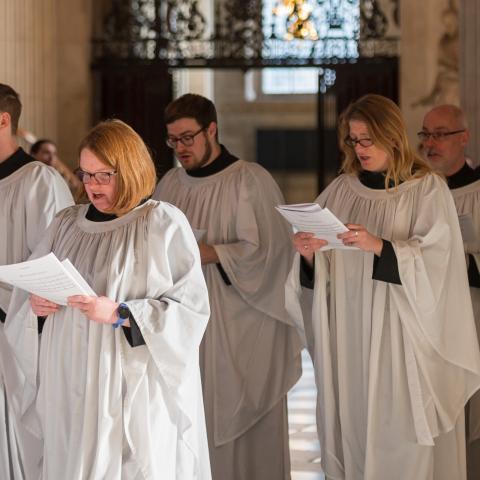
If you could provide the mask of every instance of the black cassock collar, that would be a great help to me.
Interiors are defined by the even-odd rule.
[[[119,217],[115,214],[111,214],[102,212],[95,208],[93,204],[90,204],[88,209],[86,215],[85,214],[86,219],[95,222],[100,222],[111,221]],[[138,206],[146,202],[150,197],[144,199],[140,202]]]
[[[361,171],[359,175],[359,179],[362,184],[368,188],[374,189],[385,190],[385,172],[379,172]],[[392,179],[391,179],[388,185],[392,188],[394,188],[394,183]]]
[[[472,169],[466,162],[461,169],[457,172],[447,178],[447,183],[450,189],[454,189],[462,187],[470,184],[480,179],[480,169],[477,168],[476,170]]]
[[[13,154],[4,161],[0,163],[0,180],[5,178],[9,176],[21,168],[25,165],[36,160],[29,155],[20,147],[19,147],[14,154]]]
[[[220,145],[221,149],[221,152],[219,156],[209,164],[207,166],[194,169],[185,171],[190,176],[198,178],[206,177],[217,173],[223,170],[239,159],[233,155],[222,145]]]

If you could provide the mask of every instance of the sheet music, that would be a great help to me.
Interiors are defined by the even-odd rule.
[[[15,264],[0,266],[0,281],[17,287],[61,305],[67,305],[67,297],[74,295],[83,295],[96,296],[95,293],[67,258],[61,263],[54,254],[51,253],[37,259]]]
[[[358,247],[345,246],[341,240],[337,238],[337,234],[347,232],[348,228],[327,208],[322,208],[316,203],[311,204],[278,205],[276,208],[293,227],[295,231],[299,231],[313,233],[316,238],[322,239],[328,241],[328,244],[320,250],[327,250],[335,248],[340,249],[353,249],[358,250]]]

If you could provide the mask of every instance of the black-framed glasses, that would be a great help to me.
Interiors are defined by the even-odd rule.
[[[196,136],[207,128],[203,127],[196,132],[192,134],[187,134],[177,138],[172,136],[167,137],[166,142],[167,146],[173,149],[177,148],[177,143],[180,142],[185,146],[188,147],[193,145]]]
[[[347,137],[345,140],[345,144],[353,148],[355,148],[357,144],[359,144],[363,147],[366,148],[371,146],[374,144],[373,140],[369,138],[356,139],[350,138],[352,137]]]
[[[99,172],[91,173],[84,171],[79,168],[75,172],[78,178],[85,184],[91,183],[92,177],[98,184],[105,185],[109,184],[111,180],[111,177],[117,174],[117,171],[109,172],[102,172],[104,171]]]
[[[418,132],[417,135],[420,141],[424,142],[428,140],[430,138],[435,141],[441,141],[445,140],[448,136],[454,135],[460,133],[466,132],[465,128],[460,130],[450,131],[438,131],[434,132],[422,131]]]

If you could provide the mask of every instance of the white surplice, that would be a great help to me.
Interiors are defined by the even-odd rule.
[[[465,253],[470,254],[475,262],[478,270],[480,270],[480,179],[468,185],[450,190],[452,195],[459,215],[470,215],[475,233],[475,241],[464,243]],[[480,479],[480,392],[478,392],[469,400],[469,408],[467,445],[469,470],[468,472],[469,480]],[[480,335],[480,288],[471,287],[470,291],[473,305],[477,331],[477,335]]]
[[[66,184],[58,173],[53,169],[40,162],[30,162],[0,181],[0,265],[22,262],[28,258],[58,211],[73,204],[73,199]],[[20,419],[13,414],[8,398],[7,391],[15,389],[17,384],[22,381],[22,375],[10,351],[4,335],[4,326],[0,323],[0,479],[5,480],[38,479],[41,454],[41,445],[21,424]],[[0,282],[0,308],[6,313],[9,305],[12,291],[11,287]]]
[[[480,357],[467,279],[462,241],[454,204],[446,183],[438,176],[430,174],[423,178],[406,182],[389,192],[367,188],[353,175],[340,175],[316,200],[323,207],[328,207],[342,222],[361,224],[372,234],[391,241],[397,258],[401,285],[372,280],[374,253],[349,250],[335,250],[315,254],[315,278],[311,322],[303,327],[314,334],[309,343],[314,361],[318,391],[317,414],[323,466],[328,479],[365,480],[416,480],[465,479],[464,404],[480,386]],[[299,324],[310,321],[301,314],[302,289],[299,278],[300,259],[297,254],[287,284],[287,305]]]
[[[227,284],[215,264],[204,265],[212,312],[201,350],[203,383],[213,478],[217,480],[278,480],[290,477],[288,443],[285,406],[286,394],[299,378],[301,371],[300,358],[301,342],[293,324],[284,307],[284,284],[292,259],[291,234],[289,228],[274,207],[284,202],[282,196],[272,177],[258,164],[238,160],[219,172],[202,178],[190,176],[181,168],[174,168],[165,175],[157,187],[154,197],[174,204],[184,212],[193,228],[206,231],[204,242],[214,247],[222,267],[232,285]]]
[[[209,316],[208,294],[202,272],[198,249],[192,232],[183,214],[173,206],[153,201],[148,201],[123,216],[106,222],[94,222],[86,219],[87,205],[71,207],[57,216],[33,256],[37,257],[51,251],[61,260],[68,258],[97,294],[127,303],[146,343],[131,348],[122,329],[90,321],[77,309],[62,306],[58,313],[47,317],[39,345],[35,331],[36,317],[32,314],[26,293],[15,289],[4,330],[25,375],[25,383],[17,392],[26,421],[44,443],[43,480],[69,479],[116,480],[210,480],[210,472],[198,357],[199,347]]]

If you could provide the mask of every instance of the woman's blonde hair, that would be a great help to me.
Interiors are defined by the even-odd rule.
[[[114,119],[101,122],[91,129],[79,145],[79,154],[84,149],[88,149],[103,163],[117,172],[116,179],[117,190],[114,203],[108,211],[117,215],[122,215],[139,205],[141,201],[152,194],[156,183],[156,173],[153,161],[147,147],[141,138],[130,126],[118,119]]]
[[[411,147],[408,141],[405,125],[399,107],[391,100],[380,95],[368,94],[349,105],[340,117],[339,130],[339,146],[344,156],[341,170],[345,173],[352,173],[357,175],[363,170],[356,155],[354,148],[345,142],[349,136],[349,121],[354,120],[364,122],[367,126],[370,137],[375,145],[387,153],[389,159],[385,179],[385,186],[387,190],[392,180],[395,187],[405,181],[423,176],[431,171],[428,165]]]

